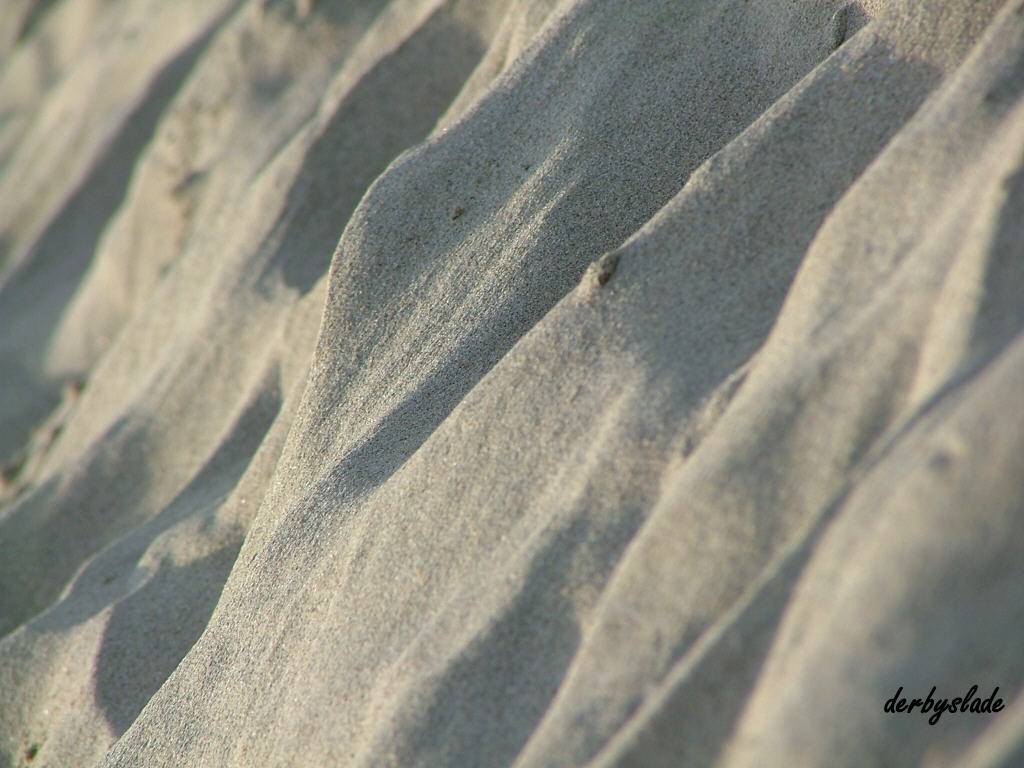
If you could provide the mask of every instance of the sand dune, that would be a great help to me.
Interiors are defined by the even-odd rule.
[[[17,766],[929,766],[1010,767],[1024,762],[1021,635],[1024,616],[1024,5],[1018,0],[708,1],[653,0],[17,0],[0,24],[0,765]],[[1004,700],[1000,713],[889,714],[883,706],[892,695],[959,697],[973,685]]]

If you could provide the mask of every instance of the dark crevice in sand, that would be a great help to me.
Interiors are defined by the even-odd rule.
[[[15,318],[31,314],[35,320],[30,327],[25,327],[18,340],[17,360],[6,360],[12,353],[0,346],[0,368],[32,361],[25,371],[36,394],[30,402],[38,410],[9,415],[0,408],[0,458],[27,439],[29,430],[57,403],[60,382],[52,380],[43,373],[43,355],[65,309],[92,261],[102,233],[123,202],[138,158],[152,137],[163,115],[210,41],[236,8],[237,4],[223,14],[191,44],[175,56],[157,75],[142,101],[124,121],[117,135],[111,138],[104,153],[35,243],[26,258],[14,253],[15,267],[11,274],[3,275],[0,284],[0,328],[13,323]]]
[[[327,270],[341,232],[368,187],[402,151],[424,139],[456,96],[484,53],[483,42],[442,8],[434,12],[408,39],[364,74],[345,97],[304,158],[299,182],[291,190],[282,220],[283,234],[266,273],[280,272],[286,284],[305,295]],[[432,51],[443,51],[451,79],[440,85],[432,72],[418,65]],[[349,157],[346,176],[340,180],[334,169],[338,157]],[[371,151],[367,151],[362,138],[374,130],[377,139]],[[409,110],[408,103],[417,103],[419,109]]]
[[[118,590],[132,589],[130,574],[135,570],[134,563],[152,541],[185,518],[201,510],[218,506],[240,479],[282,407],[275,372],[239,416],[228,435],[197,472],[189,484],[156,516],[139,524],[131,518],[147,483],[143,482],[125,486],[111,476],[100,491],[108,493],[107,518],[102,529],[87,518],[71,526],[62,514],[51,515],[48,524],[39,525],[35,518],[39,508],[50,508],[55,512],[86,507],[87,499],[58,495],[59,485],[52,479],[23,500],[4,521],[5,536],[3,550],[16,545],[10,537],[18,532],[19,520],[26,526],[25,535],[42,541],[59,542],[68,552],[78,550],[77,556],[45,566],[45,577],[21,588],[15,586],[26,573],[34,573],[42,567],[39,563],[19,563],[20,558],[0,557],[1,596],[11,595],[9,600],[0,600],[0,636],[43,610],[37,622],[40,629],[59,631],[83,622],[119,598]],[[131,458],[131,474],[141,479],[147,459],[147,430],[127,430],[126,424],[120,422],[101,440],[105,446],[120,441],[125,459],[115,466],[120,473],[126,472]],[[66,596],[48,611],[48,606],[82,562],[87,562]],[[85,468],[81,475],[94,478],[103,474],[110,456],[96,455],[96,469]],[[38,543],[30,549],[42,551]],[[106,588],[97,590],[101,582]]]
[[[70,379],[64,385],[60,403],[36,429],[27,441],[9,457],[0,459],[0,507],[13,503],[16,498],[29,489],[45,458],[64,429],[65,423],[73,411],[84,387],[84,379]]]
[[[66,470],[63,477],[50,477],[26,492],[5,514],[3,522],[3,539],[0,543],[0,637],[37,615],[54,601],[84,560],[96,551],[89,542],[97,535],[111,536],[100,524],[95,511],[88,515],[82,514],[85,510],[100,508],[109,516],[111,508],[132,509],[138,502],[150,476],[144,462],[145,428],[137,424],[133,429],[126,415],[116,421],[99,437],[103,448],[94,450],[82,463]],[[45,552],[51,546],[58,546],[70,555],[66,560],[51,563],[41,560],[36,553]],[[98,481],[75,498],[70,498],[61,491],[87,477]],[[114,456],[126,457],[116,468],[106,463]],[[123,480],[134,475],[130,483]]]
[[[548,585],[565,582],[573,557],[566,555],[585,538],[586,514],[580,513],[573,522],[546,543],[540,553],[533,556],[521,587],[485,628],[468,642],[430,683],[423,696],[408,697],[417,704],[397,743],[392,732],[384,738],[390,742],[386,747],[410,761],[413,755],[440,765],[473,765],[475,753],[467,734],[475,734],[489,743],[496,764],[511,765],[557,693],[559,684],[578,649],[581,633],[573,603]],[[500,675],[507,686],[503,697],[487,698],[482,681],[489,681]],[[528,681],[540,679],[551,681],[547,688],[531,688]],[[370,751],[362,764],[371,765],[379,752]],[[452,701],[478,703],[472,708],[451,706]],[[436,638],[426,638],[423,653],[429,656],[429,646]],[[543,641],[532,629],[544,625]],[[624,522],[638,516],[623,514]],[[627,541],[629,536],[618,536],[618,540]]]
[[[685,765],[709,767],[715,765],[741,717],[749,695],[756,685],[795,587],[825,526],[820,524],[765,572],[763,582],[737,603],[721,622],[708,629],[688,653],[681,657],[666,675],[662,683],[630,717],[591,764],[599,768]],[[721,690],[717,683],[726,674],[732,682],[728,690]],[[709,699],[713,701],[714,717],[707,717]],[[823,521],[832,517],[827,512]]]
[[[25,39],[36,29],[58,0],[36,0],[22,21],[21,29],[18,33],[16,38],[19,42]]]
[[[380,420],[370,434],[334,465],[322,483],[324,488],[331,488],[333,497],[346,503],[366,495],[385,482],[415,453],[478,382],[502,358],[501,329],[485,328],[478,336],[470,337],[447,357],[448,362],[402,399]],[[478,377],[466,376],[466,360],[479,360],[482,355],[485,359],[484,372]]]
[[[115,734],[119,736],[128,728],[151,697],[157,691],[202,633],[219,599],[222,587],[234,563],[241,544],[237,542],[181,567],[166,561],[146,582],[145,586],[116,604],[104,630],[102,643],[96,663],[95,682],[95,699]]]

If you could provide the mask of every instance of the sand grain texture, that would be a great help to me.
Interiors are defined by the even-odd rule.
[[[648,0],[189,0],[19,0],[0,24],[0,740],[0,766],[725,766],[1015,765],[1021,751],[1024,606],[1024,11],[1021,0],[708,1]],[[891,716],[881,706],[896,690],[957,696],[974,683],[1007,699],[1000,715]]]

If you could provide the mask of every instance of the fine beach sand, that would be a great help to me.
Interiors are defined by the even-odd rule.
[[[1024,366],[1024,0],[3,0],[0,44],[0,768],[182,766],[624,766],[1013,768],[1024,754]],[[1006,699],[999,714],[886,715],[892,694],[961,696],[972,684]]]

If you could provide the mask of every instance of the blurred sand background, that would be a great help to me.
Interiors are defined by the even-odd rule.
[[[1024,1],[1006,0],[3,0],[0,36],[0,768],[31,766],[847,766],[1018,767],[1024,756],[1024,428]],[[881,709],[892,693],[959,695],[974,683],[1007,699],[999,715],[892,716]]]

